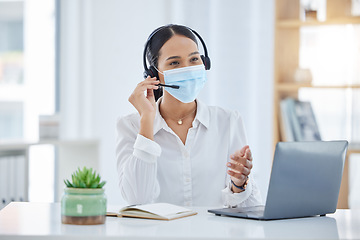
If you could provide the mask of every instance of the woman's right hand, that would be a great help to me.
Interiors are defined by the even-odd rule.
[[[156,77],[150,78],[152,77],[148,76],[145,80],[139,83],[130,96],[128,100],[135,107],[139,113],[141,117],[146,116],[153,116],[154,118],[156,111],[156,104],[154,95],[153,90],[160,88],[156,85],[160,83],[160,81],[155,79],[157,78]],[[146,92],[146,97],[144,94],[145,90]]]
[[[154,140],[153,129],[153,123],[155,118],[156,110],[156,104],[154,95],[153,90],[160,88],[156,85],[161,82],[155,78],[157,77],[151,78],[149,75],[145,80],[139,83],[130,96],[128,100],[132,105],[136,108],[140,115],[140,127],[139,134],[149,139]],[[143,94],[146,90],[146,96]]]

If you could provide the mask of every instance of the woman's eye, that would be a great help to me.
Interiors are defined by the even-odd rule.
[[[199,60],[199,58],[197,57],[195,57],[190,60],[191,62],[195,62]]]
[[[173,66],[179,65],[179,62],[178,61],[174,61],[169,64]]]

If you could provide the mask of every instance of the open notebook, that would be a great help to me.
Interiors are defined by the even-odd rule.
[[[142,218],[148,219],[165,220],[171,220],[185,217],[195,215],[198,213],[191,210],[183,207],[167,203],[153,203],[155,204],[150,204],[130,206],[125,207],[120,209],[119,213],[115,213],[107,212],[107,216],[127,217]]]

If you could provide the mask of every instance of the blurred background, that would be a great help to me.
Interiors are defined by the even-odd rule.
[[[243,117],[249,143],[254,156],[254,174],[265,202],[275,145],[279,141],[320,140],[347,139],[351,144],[351,150],[347,157],[346,176],[342,188],[342,207],[360,208],[360,180],[356,173],[359,169],[360,111],[360,0],[274,0],[268,1],[222,0],[131,0],[0,0],[0,188],[1,208],[11,201],[28,201],[51,202],[60,200],[64,186],[63,179],[68,178],[77,167],[88,166],[95,168],[106,182],[106,194],[110,204],[125,205],[118,186],[115,152],[117,118],[135,111],[127,99],[135,87],[143,78],[142,54],[144,45],[150,33],[159,26],[171,23],[184,24],[196,30],[205,40],[213,66],[208,73],[208,82],[199,97],[205,103],[239,111]],[[294,108],[301,124],[302,138],[286,122],[287,111],[282,108],[290,98],[298,107]],[[301,103],[309,103],[307,110],[301,107]]]

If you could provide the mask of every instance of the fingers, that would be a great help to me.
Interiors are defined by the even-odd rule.
[[[152,77],[148,77],[143,81],[139,83],[138,83],[136,87],[130,96],[129,95],[128,101],[136,108],[140,115],[146,114],[150,114],[154,117],[154,112],[156,112],[156,106],[155,99],[153,91],[159,88],[159,86],[156,86],[161,82],[155,78],[157,77],[151,78]]]
[[[153,90],[157,90],[159,87],[160,86],[156,85],[160,83],[160,81],[156,79],[156,77],[152,78],[150,78],[148,77],[145,81],[149,78],[149,80],[148,80],[151,87],[147,86],[147,92],[146,96],[149,100],[153,100],[155,99]],[[155,79],[155,82],[154,80]]]
[[[243,165],[244,164],[236,164],[228,162],[227,164],[227,168],[228,166],[232,171],[240,173],[247,176],[248,175],[250,174],[252,166],[248,167]]]
[[[241,156],[239,157],[243,157],[244,156],[247,149],[249,149],[249,147],[250,146],[246,145],[240,150],[237,150],[235,153],[235,154]]]
[[[243,159],[247,159],[251,161],[252,161],[252,154],[248,145],[247,145],[240,150],[237,150],[234,154],[230,155],[230,158],[236,161],[239,160]]]
[[[144,96],[144,92],[148,90],[151,90],[146,93],[151,95],[152,90],[156,90],[157,89],[160,87],[156,85],[160,83],[160,81],[155,78],[157,77],[151,78],[152,77],[147,77],[144,81],[140,82],[134,90],[129,99],[130,102],[133,103],[139,98],[143,98]]]
[[[249,148],[247,149],[246,149],[244,158],[248,159],[248,160],[252,161],[252,154]]]
[[[241,164],[247,167],[251,164],[252,164],[252,161],[243,157],[230,156],[230,161],[228,162],[236,164]]]
[[[160,83],[160,79],[159,81],[156,77],[152,77],[148,76],[143,82],[151,82],[155,84],[159,84]]]
[[[247,151],[250,151],[250,149],[248,145],[244,146],[241,150],[237,150],[233,155],[239,157],[243,157],[245,156]]]
[[[242,165],[240,165],[237,169],[239,170],[235,170],[233,167],[232,169],[233,165],[234,164],[228,163],[228,165],[227,165],[229,168],[227,172],[231,177],[232,181],[237,185],[240,186],[244,184],[247,179],[247,178],[250,174],[251,170],[247,168]]]
[[[239,183],[243,183],[249,175],[253,166],[252,159],[252,155],[250,149],[248,145],[247,145],[242,148],[242,149],[237,151],[233,154],[230,156],[230,160],[227,164],[228,170],[228,174],[232,177],[233,181]]]
[[[237,166],[242,165],[250,169],[252,169],[253,164],[252,163],[252,158],[249,159],[244,157],[239,157],[232,155],[231,154],[229,163],[233,164],[233,165],[238,171]]]
[[[137,85],[137,89],[140,91],[144,91],[149,89],[154,90],[158,89],[159,87],[160,86],[156,86],[161,82],[155,78],[157,77],[150,78],[152,77],[148,76],[145,80],[141,82]]]
[[[154,98],[154,93],[152,89],[147,89],[147,96],[146,94],[147,98]]]
[[[228,170],[227,173],[231,176],[233,181],[237,183],[237,185],[241,185],[245,182],[248,175],[240,174],[242,173],[235,172],[231,170]]]
[[[251,173],[252,166],[251,162],[250,165],[246,166],[242,164],[238,164],[229,162],[228,161],[227,166],[229,168],[229,172],[230,171],[241,174],[247,176]]]

